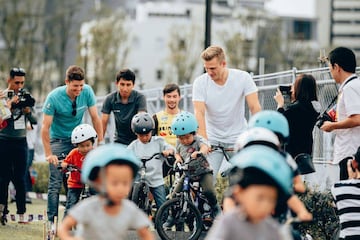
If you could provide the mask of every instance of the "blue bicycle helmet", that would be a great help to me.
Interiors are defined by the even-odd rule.
[[[94,181],[98,176],[99,170],[104,167],[110,162],[115,160],[130,165],[134,172],[134,176],[135,176],[141,164],[140,160],[136,157],[132,151],[119,144],[114,143],[110,144],[102,145],[89,152],[86,156],[82,168],[81,179],[83,183],[90,183]]]
[[[270,130],[276,134],[282,139],[279,140],[286,142],[289,138],[289,127],[287,119],[280,113],[276,111],[270,110],[266,110],[258,112],[249,119],[248,127],[250,128],[255,127],[262,127]]]
[[[192,113],[184,111],[182,112],[180,112],[173,121],[171,126],[171,130],[175,135],[179,136],[187,134],[194,132],[196,132],[198,128],[198,123],[195,117]]]
[[[235,155],[230,159],[230,163],[233,165],[233,169],[238,169],[255,168],[261,171],[267,175],[275,181],[284,194],[288,195],[292,193],[292,173],[290,168],[287,164],[284,156],[277,151],[267,146],[261,145],[253,145],[245,148]]]

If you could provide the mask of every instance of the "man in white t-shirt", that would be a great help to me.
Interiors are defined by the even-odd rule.
[[[237,138],[247,127],[247,122],[245,118],[245,100],[251,113],[254,114],[262,109],[261,108],[258,98],[257,88],[249,73],[240,70],[227,68],[224,50],[218,46],[210,46],[202,52],[201,57],[203,61],[206,72],[194,80],[193,86],[193,102],[195,115],[199,124],[198,134],[207,139],[211,145],[222,146],[225,148],[232,148]],[[216,182],[216,177],[223,161],[224,156],[221,151],[213,151],[208,158],[210,164],[214,172],[214,185]]]
[[[339,164],[340,170],[340,180],[348,179],[347,166],[347,161],[352,158],[357,149],[360,145],[360,83],[359,79],[355,73],[356,69],[356,57],[352,50],[344,47],[337,47],[329,53],[328,62],[331,74],[336,83],[340,84],[336,108],[336,117],[335,122],[326,121],[322,126],[321,130],[328,132],[334,131],[335,135],[334,150],[333,164]]]

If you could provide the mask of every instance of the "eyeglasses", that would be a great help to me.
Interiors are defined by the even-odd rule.
[[[72,73],[68,75],[68,79],[71,80],[82,80],[85,78],[80,74],[76,73]]]
[[[19,82],[21,81],[17,81],[15,82],[14,83],[14,84],[19,85],[21,84],[22,86],[24,83],[24,81]]]
[[[13,79],[14,76],[25,76],[26,73],[24,69],[22,68],[12,68],[10,71],[10,75]]]
[[[76,97],[72,103],[72,116],[76,116],[77,112],[77,108]]]

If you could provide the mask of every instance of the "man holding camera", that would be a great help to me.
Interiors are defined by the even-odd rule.
[[[337,100],[335,121],[324,121],[324,122],[320,129],[327,132],[334,131],[335,135],[333,164],[339,164],[340,170],[340,180],[348,179],[347,165],[347,161],[352,158],[353,153],[355,152],[360,145],[360,81],[355,73],[356,67],[356,57],[352,50],[344,47],[338,47],[331,51],[328,58],[328,64],[332,75],[336,83],[340,84]]]
[[[5,120],[6,122],[6,126],[0,130],[0,154],[1,158],[0,179],[0,208],[1,224],[5,225],[7,221],[5,215],[7,214],[8,186],[11,179],[16,189],[16,201],[17,213],[20,216],[19,223],[24,223],[24,217],[23,215],[26,211],[26,204],[25,200],[26,196],[25,185],[25,179],[24,177],[26,172],[27,158],[26,124],[30,120],[35,121],[31,114],[31,109],[34,105],[35,101],[29,93],[25,94],[23,88],[25,81],[25,71],[21,68],[11,68],[7,81],[8,87],[5,91],[8,99],[7,101],[11,111],[11,117]]]

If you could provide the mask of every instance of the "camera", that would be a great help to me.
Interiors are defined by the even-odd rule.
[[[35,104],[35,100],[31,95],[31,94],[24,89],[19,89],[18,93],[16,95],[18,96],[19,100],[19,102],[15,104],[12,105],[12,107],[21,109],[27,107],[33,107]],[[8,95],[9,97],[9,93],[8,91]]]
[[[333,122],[333,118],[326,112],[323,112],[323,113],[319,115],[316,122],[316,126],[319,128],[321,128],[321,127],[324,123],[325,121],[329,121]]]

